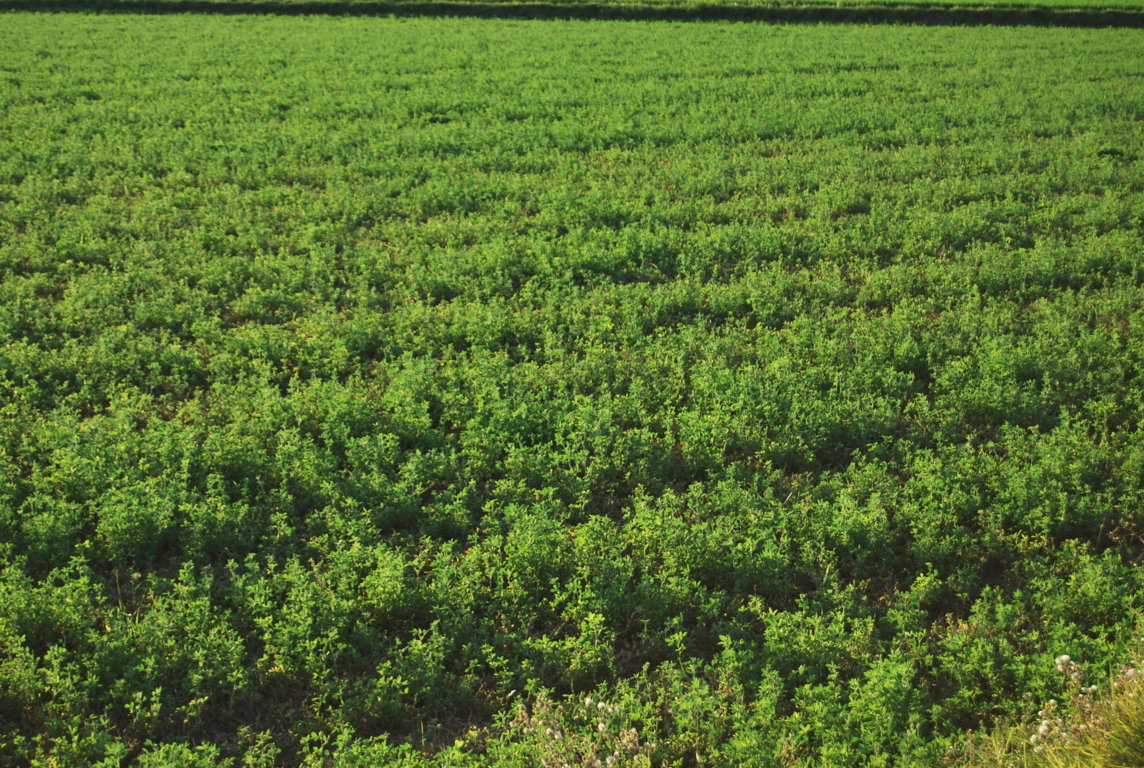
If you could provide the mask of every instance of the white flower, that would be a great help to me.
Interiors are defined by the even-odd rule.
[[[1061,655],[1056,658],[1055,662],[1059,666],[1063,666],[1071,661],[1071,657],[1068,655]]]
[[[593,705],[593,701],[590,697],[585,699],[585,706],[590,707]]]

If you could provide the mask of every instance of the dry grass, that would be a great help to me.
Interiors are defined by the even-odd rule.
[[[1125,668],[1103,688],[1087,683],[1081,666],[1065,655],[1057,659],[1057,668],[1069,678],[1070,707],[1063,707],[1052,699],[1036,713],[1035,719],[1027,718],[1019,723],[1003,723],[990,732],[971,738],[965,758],[955,763],[963,768],[1144,768],[1144,675],[1139,664]]]

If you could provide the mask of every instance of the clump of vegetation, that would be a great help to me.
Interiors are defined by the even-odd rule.
[[[522,703],[515,718],[507,726],[505,737],[525,745],[520,751],[522,755],[530,753],[536,764],[548,768],[602,768],[614,766],[650,766],[654,744],[641,739],[637,729],[625,723],[624,714],[618,705],[589,697],[571,698],[562,703],[554,703],[542,691],[529,706]]]
[[[1056,658],[1057,669],[1067,678],[1067,699],[1062,703],[1050,698],[1034,717],[1027,716],[1017,723],[1002,723],[987,733],[971,739],[963,765],[969,768],[979,766],[1025,768],[1131,768],[1144,765],[1144,677],[1137,665],[1127,666],[1112,676],[1109,685],[1103,689],[1096,683],[1086,684],[1087,677],[1081,664],[1066,654]]]

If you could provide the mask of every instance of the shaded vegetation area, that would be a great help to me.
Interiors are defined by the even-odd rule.
[[[1144,488],[1144,220],[1144,39],[1130,31],[290,18],[6,15],[0,33],[0,763],[11,765],[525,765],[594,753],[629,765],[882,766],[935,762],[993,716],[1065,691],[1053,660],[1065,652],[1094,669],[1124,660],[1139,629]]]

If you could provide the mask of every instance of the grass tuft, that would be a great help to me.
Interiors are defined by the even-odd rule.
[[[1134,768],[1144,766],[1144,674],[1139,663],[1126,667],[1113,677],[1103,693],[1097,685],[1087,685],[1081,666],[1065,655],[1057,659],[1058,670],[1069,676],[1069,703],[1061,706],[1053,699],[1035,713],[1030,712],[1018,722],[1003,722],[996,728],[972,738],[961,766],[965,768]]]

